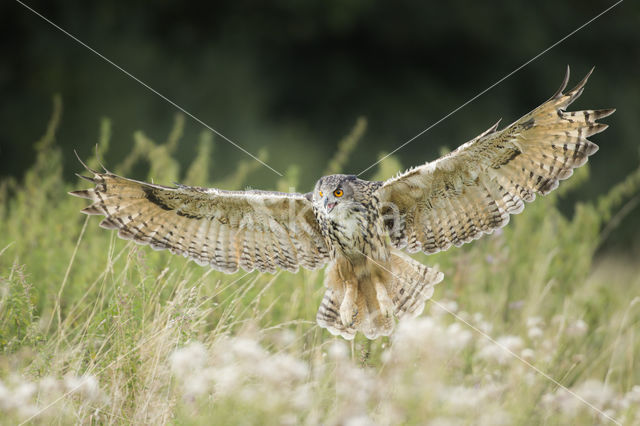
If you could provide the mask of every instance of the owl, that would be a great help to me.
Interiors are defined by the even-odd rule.
[[[383,182],[362,180],[353,175],[332,175],[319,178],[312,192],[304,194],[254,190],[235,191],[179,185],[171,187],[131,180],[108,172],[90,170],[92,177],[80,176],[96,185],[91,189],[70,192],[75,196],[90,199],[94,203],[81,212],[104,217],[99,226],[117,231],[119,237],[148,245],[157,250],[166,249],[223,272],[232,273],[240,269],[273,273],[279,268],[295,272],[301,266],[312,270],[327,265],[324,277],[325,294],[316,316],[317,323],[333,334],[352,340],[359,330],[369,339],[391,335],[396,319],[420,314],[444,274],[418,262],[404,252],[429,254],[467,243],[506,225],[512,214],[520,213],[528,202],[555,189],[560,181],[566,179],[599,148],[586,138],[605,130],[607,125],[595,121],[613,113],[614,109],[588,110],[567,112],[566,108],[580,96],[591,72],[573,89],[564,94],[569,75],[569,69],[559,90],[547,101],[509,126],[499,129],[497,124],[445,156],[409,170]]]

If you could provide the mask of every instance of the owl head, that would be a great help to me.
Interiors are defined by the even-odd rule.
[[[318,180],[312,193],[308,194],[308,197],[313,204],[315,209],[327,216],[332,216],[345,213],[359,206],[356,195],[357,188],[356,181],[359,179],[354,175],[346,175],[339,174],[333,175],[325,176]]]

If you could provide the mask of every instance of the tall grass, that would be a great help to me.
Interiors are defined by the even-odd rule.
[[[242,272],[227,276],[180,258],[123,241],[78,212],[86,203],[65,193],[87,185],[81,182],[67,183],[62,179],[63,163],[75,170],[76,162],[62,157],[54,142],[62,106],[57,99],[50,124],[37,146],[37,160],[21,181],[10,179],[0,182],[0,400],[2,423],[209,424],[460,424],[608,424],[611,418],[626,424],[640,423],[640,340],[637,332],[640,321],[640,266],[635,260],[596,255],[603,231],[624,201],[640,187],[640,170],[593,203],[578,203],[572,218],[565,217],[556,208],[557,198],[588,180],[588,168],[583,168],[556,192],[533,203],[501,231],[465,247],[417,259],[440,267],[446,276],[422,317],[401,323],[392,337],[369,341],[359,336],[351,343],[331,336],[314,324],[315,313],[322,296],[323,271],[280,272],[274,275]],[[257,163],[240,163],[235,174],[217,183],[209,180],[214,145],[211,134],[203,132],[193,164],[183,173],[172,155],[179,145],[184,121],[179,117],[165,144],[158,144],[139,132],[131,155],[112,168],[126,174],[140,161],[147,163],[153,181],[240,188]],[[326,167],[333,173],[342,171],[367,124],[361,119],[340,145],[342,149]],[[380,164],[376,178],[382,179],[400,170],[400,164],[391,156]],[[285,190],[296,186],[300,171],[293,166],[276,186]],[[110,123],[103,121],[97,152],[108,150]],[[524,360],[564,386],[534,371]],[[89,158],[89,165],[97,167],[97,158]],[[576,393],[600,413],[570,392]]]

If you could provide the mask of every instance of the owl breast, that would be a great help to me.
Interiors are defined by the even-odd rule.
[[[329,234],[333,244],[337,244],[345,253],[349,253],[363,249],[366,243],[365,238],[367,228],[370,224],[366,215],[358,211],[349,210],[338,212],[329,219],[331,230]]]
[[[384,260],[388,251],[386,240],[386,233],[381,220],[375,207],[368,208],[364,205],[336,211],[332,216],[319,215],[318,219],[324,236],[331,250],[331,258],[343,256],[354,261],[368,256],[378,260]]]

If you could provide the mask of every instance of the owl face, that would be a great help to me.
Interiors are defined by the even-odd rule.
[[[321,178],[316,185],[312,197],[312,201],[315,208],[326,216],[335,216],[346,213],[354,207],[357,203],[354,198],[354,187],[351,183],[358,179],[352,175],[331,175]]]

